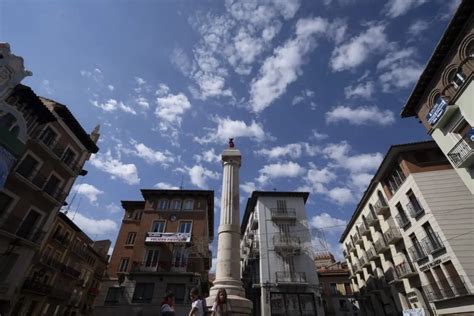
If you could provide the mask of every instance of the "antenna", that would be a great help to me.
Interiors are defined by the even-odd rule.
[[[73,215],[72,219],[70,220],[74,220],[80,205],[82,200],[82,197],[80,197],[78,203],[76,210]]]
[[[181,190],[183,190],[183,175],[181,175],[181,180],[179,188]]]
[[[79,187],[79,185],[78,185],[72,197],[70,202],[67,206],[67,208],[64,212],[64,214],[67,214],[69,212],[70,208],[72,205],[78,193]],[[84,177],[81,177],[79,181],[80,183],[81,184],[82,184]]]

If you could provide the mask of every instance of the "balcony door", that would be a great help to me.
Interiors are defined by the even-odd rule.
[[[33,210],[32,209],[24,219],[21,224],[17,232],[17,235],[23,238],[28,239],[33,236],[34,233],[37,225],[40,220],[41,216],[41,214]]]
[[[156,271],[158,266],[160,252],[159,249],[147,249],[144,262],[144,266],[147,271]]]

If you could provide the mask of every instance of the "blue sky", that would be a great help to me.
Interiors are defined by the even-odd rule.
[[[372,176],[390,145],[429,139],[416,119],[400,119],[399,113],[450,19],[459,1],[427,0],[363,0],[193,1],[18,1],[2,0],[0,4],[0,41],[9,42],[13,53],[24,57],[27,69],[34,74],[22,82],[32,87],[36,93],[67,105],[88,132],[101,124],[100,152],[87,163],[88,175],[77,181],[73,192],[79,192],[71,205],[75,221],[94,238],[115,240],[122,216],[120,200],[141,199],[139,188],[166,188],[213,189],[216,197],[216,228],[218,223],[221,176],[220,154],[227,144],[227,137],[234,137],[243,157],[241,172],[241,211],[251,190],[308,190],[311,194],[307,209],[309,222],[315,227],[323,227],[331,250],[338,252],[338,238]]]

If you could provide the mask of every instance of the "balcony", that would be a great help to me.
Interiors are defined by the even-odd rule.
[[[379,221],[379,220],[377,215],[371,212],[370,211],[366,219],[369,226],[375,226]]]
[[[418,262],[422,260],[427,258],[427,255],[423,247],[418,243],[408,249],[409,252],[411,257],[414,262]]]
[[[400,232],[397,228],[393,227],[392,227],[383,233],[386,242],[390,245],[390,244],[394,244],[399,241],[403,239],[403,238]]]
[[[352,239],[354,244],[358,244],[361,239],[360,235],[357,233],[354,234]]]
[[[370,266],[370,261],[369,261],[367,256],[364,254],[359,257],[359,262],[362,267],[365,267]]]
[[[188,272],[188,264],[187,260],[180,261],[182,262],[161,261],[153,263],[149,262],[140,262],[136,261],[132,262],[131,273],[160,273],[179,272],[183,273],[184,272]]]
[[[383,216],[384,218],[388,218],[390,215],[390,209],[386,202],[379,199],[375,204],[374,207],[376,214],[379,215]]]
[[[456,145],[449,151],[447,155],[450,160],[455,167],[460,168],[466,168],[472,166],[474,163],[474,140],[467,135],[460,139]]]
[[[65,155],[65,147],[59,144],[58,140],[52,141],[42,136],[40,132],[34,139],[44,148],[51,154],[55,157],[74,175],[76,175],[80,173],[82,169],[79,164],[77,160],[73,159],[68,159]]]
[[[32,169],[29,167],[24,165],[20,165],[16,170],[17,173],[40,191],[42,191],[46,193],[54,199],[61,204],[63,203],[67,196],[68,195],[57,186],[49,182],[47,182],[46,176],[38,172],[38,169]]]
[[[352,241],[350,241],[346,243],[346,248],[348,252],[348,256],[350,252],[354,249],[355,249],[354,245],[353,245]]]
[[[65,235],[58,233],[57,233],[53,235],[53,240],[57,241],[59,245],[61,245],[63,247],[68,247],[70,243],[69,237],[68,239]]]
[[[26,290],[41,295],[49,295],[51,292],[52,287],[49,285],[43,283],[36,280],[30,279],[26,279],[23,285],[23,290]]]
[[[385,281],[389,284],[390,284],[401,281],[401,280],[398,275],[396,270],[392,267],[391,267],[386,271],[384,273]]]
[[[51,290],[50,297],[57,299],[61,301],[66,301],[71,297],[72,293],[72,292],[59,289],[55,287],[54,286]]]
[[[294,208],[287,209],[273,208],[271,210],[270,208],[271,214],[272,221],[273,220],[296,220],[296,212]]]
[[[359,264],[354,262],[352,266],[353,266],[353,270],[355,274],[362,272],[362,266]]]
[[[287,253],[297,252],[301,249],[301,245],[300,238],[291,236],[273,236],[273,243],[275,251]]]
[[[370,247],[367,251],[367,256],[369,260],[375,260],[379,258],[374,248],[372,247]]]
[[[390,249],[389,245],[387,244],[383,238],[384,237],[380,237],[379,239],[375,241],[375,249],[378,254],[383,253]]]
[[[397,273],[400,278],[408,278],[418,274],[418,272],[414,269],[412,267],[407,260],[396,266],[395,265],[395,269]]]
[[[42,230],[42,226],[38,225],[28,225],[23,218],[18,217],[12,214],[11,214],[4,218],[0,218],[0,229],[7,232],[39,245],[42,241],[45,235],[45,234]]]
[[[437,252],[445,248],[445,247],[438,234],[434,232],[434,235],[430,235],[425,237],[422,241],[425,247],[426,251],[430,254],[436,253]]]
[[[416,219],[417,219],[423,215],[424,215],[425,211],[419,204],[420,203],[415,203],[409,202],[406,206],[409,211],[411,216]]]
[[[346,250],[344,250],[342,251],[344,258],[348,258],[349,254]]]
[[[307,282],[306,274],[303,272],[295,272],[281,271],[277,271],[276,274],[276,282],[279,284],[301,284],[305,285],[309,282]]]
[[[258,217],[256,213],[254,213],[256,212],[252,213],[252,215],[250,223],[250,227],[252,230],[256,230],[258,227]]]
[[[81,272],[71,267],[64,264],[61,264],[61,272],[75,279],[78,279],[81,274]]]
[[[368,226],[367,227],[365,223],[362,223],[359,227],[359,233],[363,236],[370,234],[370,230]]]
[[[396,217],[396,219],[401,229],[407,229],[411,223],[407,216],[401,216],[399,213]]]
[[[472,294],[466,286],[462,278],[460,277],[458,278],[448,278],[444,280],[423,286],[423,289],[428,299],[428,301],[432,302],[444,300],[453,298]]]

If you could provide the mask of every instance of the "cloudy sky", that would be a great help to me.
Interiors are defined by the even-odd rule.
[[[26,67],[34,74],[23,81],[38,93],[67,105],[88,132],[101,124],[100,152],[87,163],[88,175],[77,180],[73,193],[78,193],[71,205],[75,221],[94,238],[115,240],[123,213],[119,201],[141,199],[140,188],[214,189],[217,203],[220,197],[221,175],[220,154],[232,136],[244,156],[241,171],[241,211],[251,190],[303,190],[311,193],[307,206],[308,220],[313,227],[323,228],[331,249],[338,252],[338,238],[366,186],[390,145],[429,139],[424,130],[415,119],[400,119],[399,113],[459,2],[454,0],[378,0],[173,1],[169,0],[111,1],[19,1],[3,0],[0,4],[0,41],[9,42],[14,53],[25,58]],[[219,222],[219,208],[216,208],[216,228]]]

